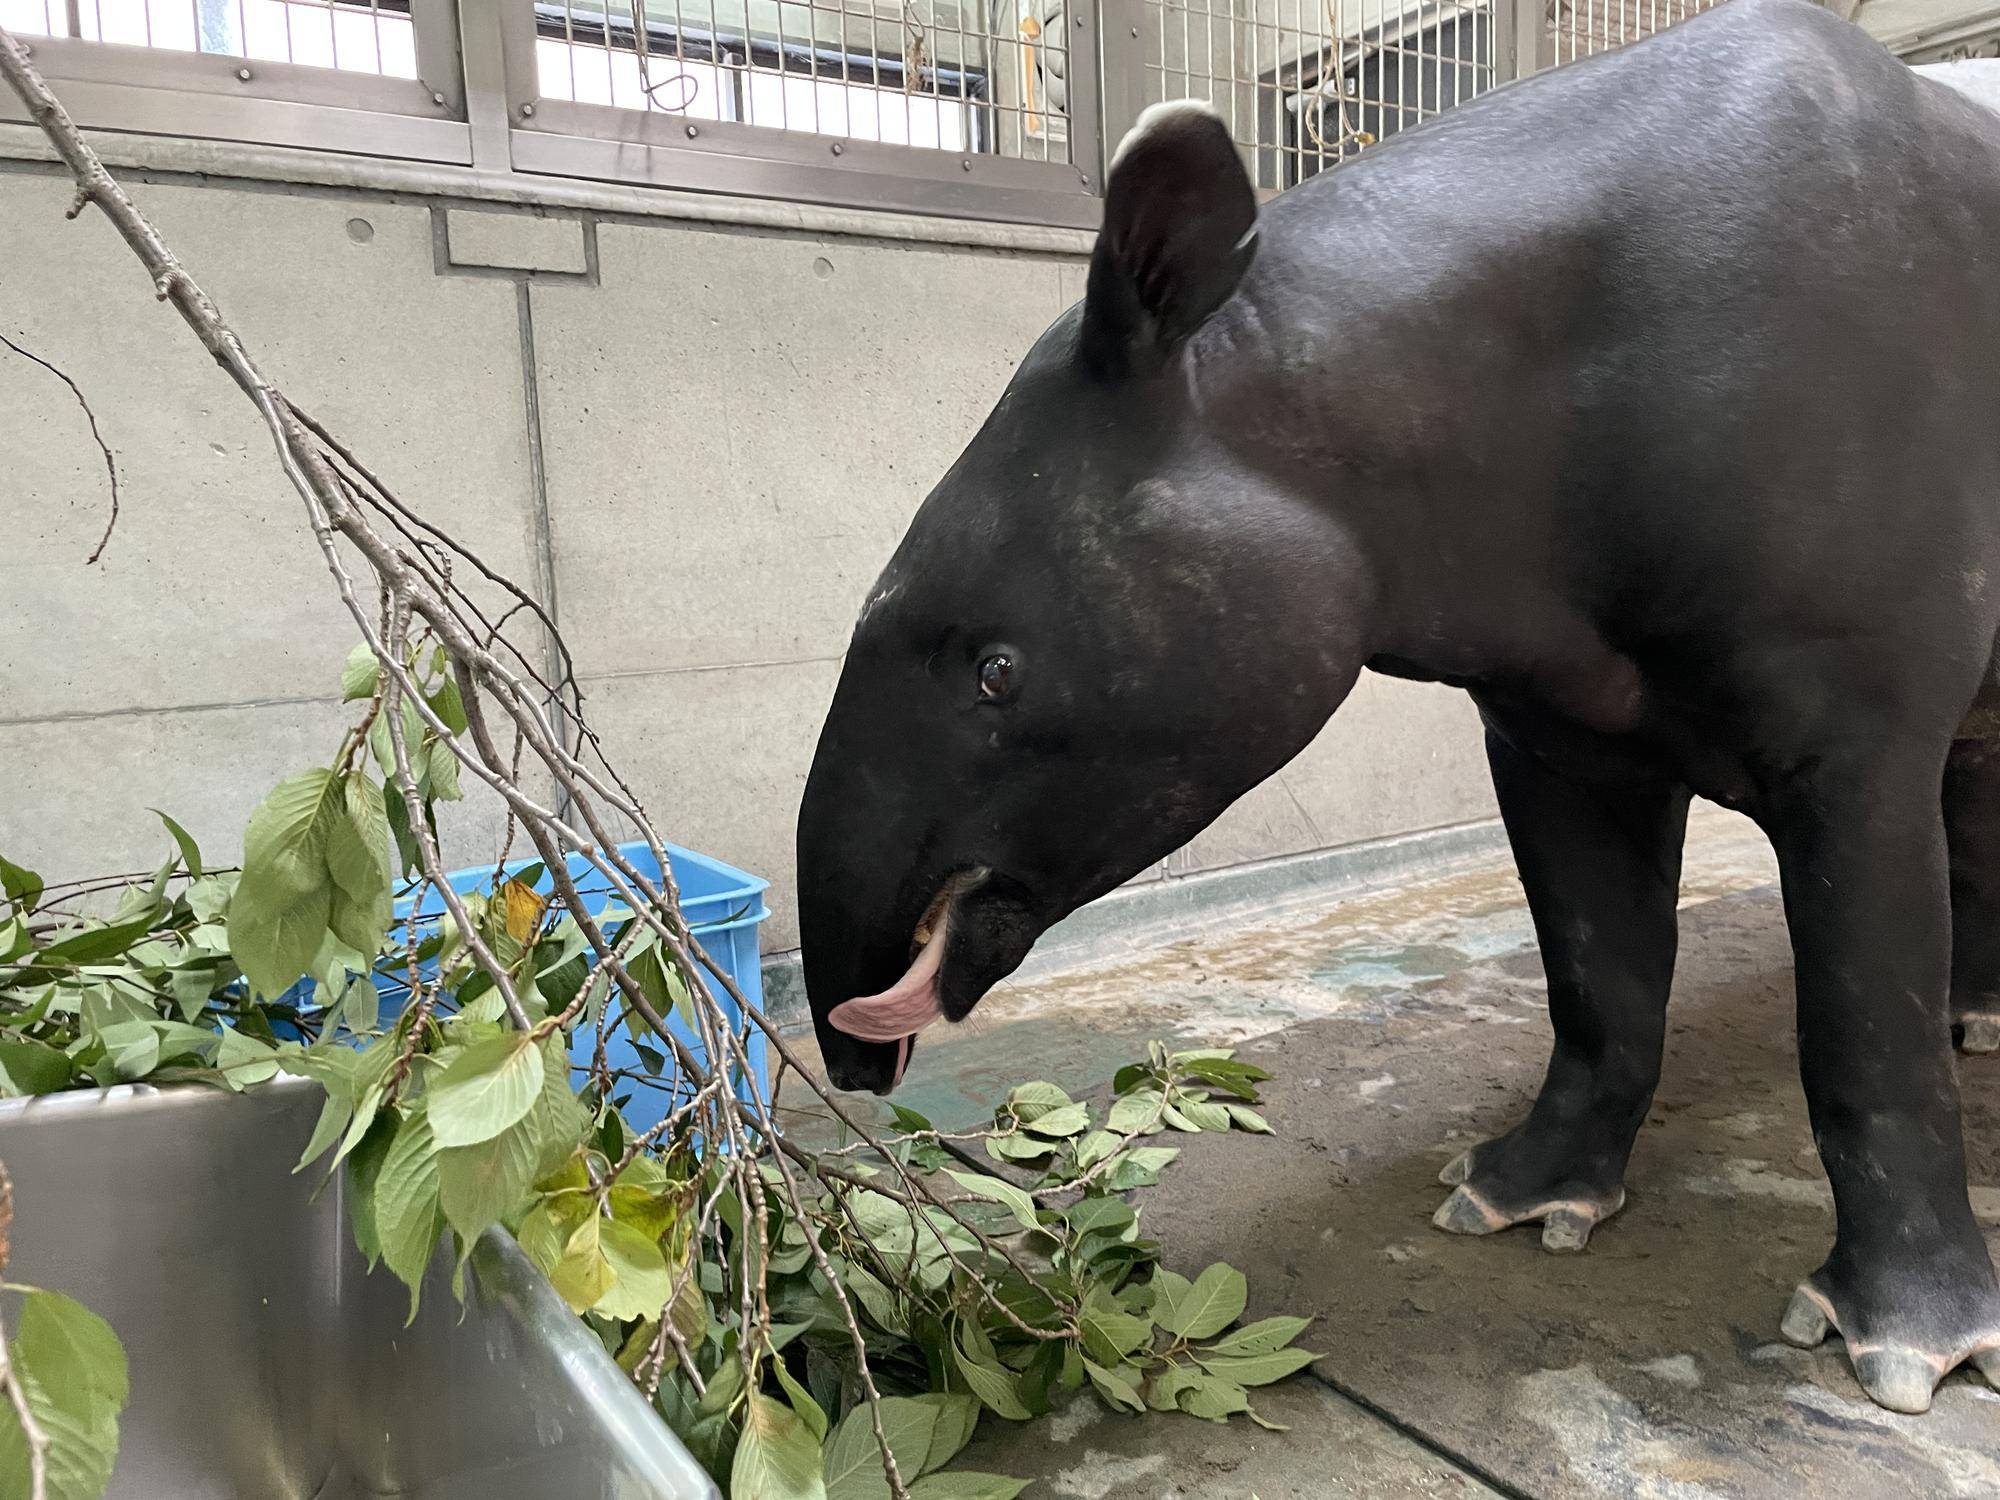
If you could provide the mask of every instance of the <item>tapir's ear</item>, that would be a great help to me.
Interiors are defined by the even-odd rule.
[[[1203,101],[1176,99],[1145,110],[1112,159],[1102,225],[1091,262],[1082,331],[1083,358],[1101,375],[1114,375],[1156,368],[1232,294],[1249,264],[1255,249],[1256,199],[1239,157],[1220,117]]]

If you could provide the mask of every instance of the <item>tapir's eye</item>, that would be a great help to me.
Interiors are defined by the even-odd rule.
[[[1012,655],[1004,652],[997,652],[987,656],[980,662],[978,670],[979,688],[982,699],[991,702],[1003,702],[1012,697],[1015,688],[1017,673],[1016,663]]]

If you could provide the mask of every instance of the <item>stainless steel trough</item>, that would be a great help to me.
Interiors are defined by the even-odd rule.
[[[388,1272],[367,1275],[345,1223],[341,1182],[313,1197],[323,1171],[292,1172],[319,1109],[317,1086],[287,1079],[238,1097],[207,1090],[133,1087],[0,1103],[0,1154],[16,1183],[12,1279],[70,1293],[106,1318],[125,1342],[133,1383],[110,1500],[708,1500],[719,1492],[594,1339],[504,1233],[492,1232],[476,1247],[465,1305],[452,1299],[446,1256],[433,1264],[416,1322],[405,1328],[409,1297]]]

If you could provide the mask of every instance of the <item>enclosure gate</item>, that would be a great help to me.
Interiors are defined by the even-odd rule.
[[[1224,116],[1261,192],[1273,194],[1504,81],[1639,40],[1719,0],[90,0],[0,0],[0,22],[34,43],[36,59],[86,126],[326,149],[449,166],[1053,225],[1094,226],[1109,152],[1148,103],[1186,97],[1210,99]]]

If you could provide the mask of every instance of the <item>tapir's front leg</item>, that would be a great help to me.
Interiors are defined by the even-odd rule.
[[[1943,756],[1940,750],[1821,756],[1773,798],[1762,816],[1777,850],[1796,962],[1801,1069],[1814,1131],[1836,1204],[1836,1242],[1825,1264],[1800,1287],[1783,1321],[1784,1336],[1803,1347],[1820,1342],[1830,1327],[1843,1335],[1857,1378],[1873,1400],[1896,1411],[1925,1411],[1938,1380],[1968,1358],[2000,1385],[2000,1286],[1969,1205],[1948,1005],[1950,930],[1946,843],[1939,796]]]
[[[1543,1087],[1528,1118],[1508,1133],[1475,1148],[1445,1169],[1444,1180],[1457,1186],[1433,1221],[1448,1232],[1482,1234],[1522,1222],[1541,1221],[1546,1249],[1581,1250],[1594,1226],[1622,1206],[1625,1164],[1658,1082],[1667,1002],[1677,946],[1676,906],[1689,794],[1678,786],[1591,786],[1560,776],[1489,729],[1488,754],[1498,799],[1540,940],[1555,1041]]]

